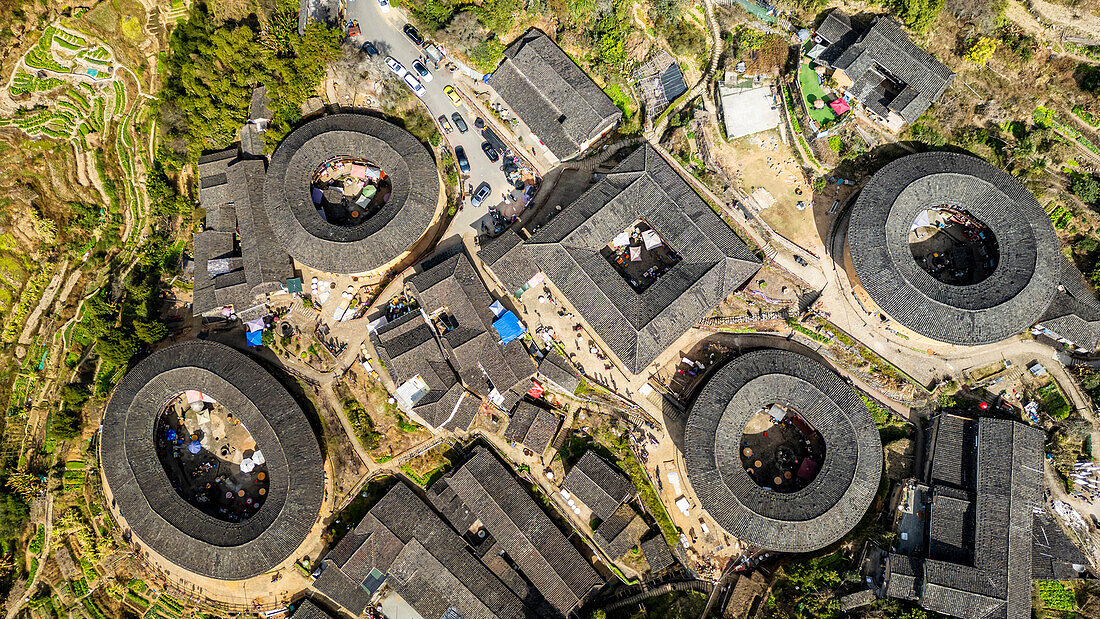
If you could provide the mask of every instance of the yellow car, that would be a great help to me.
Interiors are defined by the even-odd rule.
[[[460,96],[452,86],[448,84],[443,90],[443,91],[456,107],[462,106],[463,102]]]

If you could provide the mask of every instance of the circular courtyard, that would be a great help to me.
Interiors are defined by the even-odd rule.
[[[299,548],[317,520],[324,492],[324,471],[319,446],[308,419],[289,393],[263,368],[242,353],[222,344],[198,340],[165,347],[140,362],[118,383],[104,413],[100,454],[106,495],[124,530],[128,529],[149,552],[195,574],[219,580],[244,580],[276,568]]]
[[[270,481],[266,458],[245,424],[228,409],[208,395],[196,390],[187,390],[171,400],[156,422],[154,433],[157,456],[176,493],[189,504],[210,516],[228,522],[240,522],[258,513],[267,497]]]
[[[757,349],[725,363],[707,380],[691,407],[684,433],[684,455],[688,477],[701,505],[728,534],[762,549],[785,552],[808,552],[834,543],[858,523],[874,497],[882,472],[882,446],[872,416],[854,391],[833,370],[799,353],[773,349]]]
[[[937,341],[963,345],[978,345],[1002,341],[1027,329],[1041,318],[1055,295],[1060,278],[1058,241],[1052,226],[1031,192],[1008,174],[974,156],[933,151],[902,157],[878,171],[861,191],[852,211],[847,232],[847,245],[855,278],[880,310],[911,331]]]
[[[338,113],[311,120],[288,134],[272,155],[263,188],[265,209],[277,239],[295,260],[321,272],[337,274],[366,273],[385,266],[400,258],[429,229],[440,199],[440,180],[433,156],[411,133],[392,123],[364,114]]]

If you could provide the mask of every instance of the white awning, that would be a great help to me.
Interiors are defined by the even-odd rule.
[[[642,237],[646,250],[652,250],[662,245],[662,241],[654,229],[650,229],[642,232]]]

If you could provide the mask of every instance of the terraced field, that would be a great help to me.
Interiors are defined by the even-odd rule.
[[[149,162],[141,141],[135,131],[137,117],[144,118],[148,111],[143,98],[132,96],[139,89],[131,71],[121,64],[108,43],[57,22],[45,28],[34,45],[21,59],[0,97],[8,96],[16,108],[15,114],[0,118],[0,127],[15,127],[32,138],[43,137],[73,142],[79,153],[109,150],[122,175],[117,192],[125,203],[121,207],[126,213],[126,232],[139,228],[146,203],[143,184],[139,182]]]

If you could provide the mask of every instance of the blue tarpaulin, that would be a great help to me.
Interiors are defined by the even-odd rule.
[[[262,346],[262,330],[246,332],[246,341],[248,346]]]
[[[493,326],[497,331],[501,338],[501,344],[505,345],[514,340],[520,337],[525,333],[525,329],[520,322],[516,315],[510,311],[505,311],[497,320],[493,322]]]

